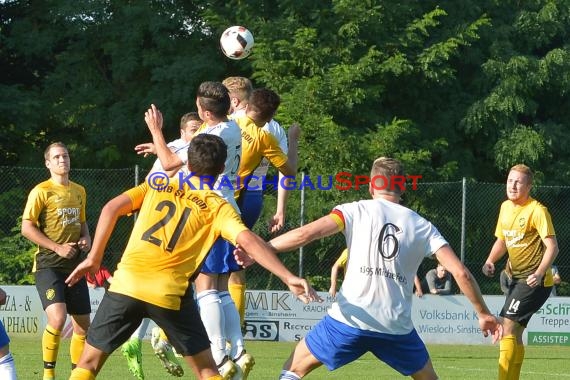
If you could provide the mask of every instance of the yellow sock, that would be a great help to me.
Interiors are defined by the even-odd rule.
[[[42,353],[44,365],[44,378],[55,378],[55,368],[57,359],[60,340],[60,335],[61,331],[55,329],[51,326],[47,325],[43,333],[42,340]]]
[[[72,372],[70,377],[69,380],[95,380],[95,375],[90,371],[86,369],[80,368],[75,368]]]
[[[72,368],[73,369],[79,361],[84,347],[86,338],[84,335],[80,335],[73,332],[70,344],[70,353]]]
[[[524,359],[525,351],[524,344],[517,344],[516,350],[514,356],[513,362],[510,369],[509,370],[509,375],[508,379],[511,380],[519,380],[520,376],[520,373],[522,365]]]
[[[517,343],[515,335],[509,335],[503,337],[500,342],[499,369],[499,373],[498,380],[510,380],[509,373],[511,371],[513,371],[515,355],[517,348]]]
[[[213,376],[208,378],[207,380],[221,380],[224,378],[220,375],[215,375]]]
[[[245,307],[246,309],[245,300],[245,294],[246,288],[245,284],[230,284],[228,287],[231,297],[235,304],[237,309],[240,316],[240,324],[243,326],[245,318]]]
[[[168,339],[165,333],[162,328],[159,329],[160,339],[167,341],[168,341]]]

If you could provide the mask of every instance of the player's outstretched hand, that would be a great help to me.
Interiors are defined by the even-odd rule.
[[[300,136],[301,132],[301,129],[298,123],[293,123],[289,129],[288,134],[289,141],[290,140],[298,140]]]
[[[243,267],[245,268],[255,263],[255,260],[248,255],[245,251],[244,252],[238,243],[235,248],[234,253],[234,257],[237,263]]]
[[[145,143],[137,145],[134,149],[138,155],[143,154],[143,157],[147,158],[146,157],[151,154],[156,156],[156,149],[153,143]]]
[[[89,272],[94,275],[99,269],[101,263],[95,263],[89,256],[84,260],[83,260],[67,278],[65,281],[68,286],[73,286],[84,277],[87,272]]]
[[[310,302],[323,302],[323,300],[317,293],[310,285],[306,279],[295,276],[290,276],[292,277],[287,278],[286,284],[287,284],[292,293],[304,303],[306,304]]]
[[[502,338],[503,330],[501,322],[498,318],[493,315],[489,314],[479,314],[479,324],[481,329],[484,336],[487,337],[491,335],[493,344]]]
[[[495,267],[493,263],[487,262],[483,265],[482,270],[482,272],[488,277],[493,277],[495,273]]]
[[[163,122],[163,118],[162,114],[158,108],[153,104],[151,104],[151,107],[146,111],[145,116],[145,121],[151,133],[159,132],[162,130]]]

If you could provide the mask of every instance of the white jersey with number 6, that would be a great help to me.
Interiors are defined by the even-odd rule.
[[[329,316],[341,322],[359,329],[396,335],[409,334],[413,328],[411,313],[414,277],[422,260],[426,257],[430,256],[447,243],[435,226],[415,212],[401,205],[382,199],[374,199],[344,204],[336,207],[331,213],[337,216],[344,222],[344,232],[349,253],[344,280],[336,301],[329,310]]]

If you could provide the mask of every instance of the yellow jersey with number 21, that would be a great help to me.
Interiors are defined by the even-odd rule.
[[[125,192],[131,199],[134,210],[141,209],[125,250],[115,273],[109,291],[126,295],[168,309],[179,310],[181,298],[186,292],[215,240],[220,236],[234,244],[238,234],[247,229],[232,206],[211,190],[200,190],[200,182],[194,177],[189,180],[194,184],[195,191],[186,183],[181,188],[176,180],[161,190],[151,189],[146,183]]]

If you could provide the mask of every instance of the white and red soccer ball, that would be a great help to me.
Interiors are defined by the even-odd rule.
[[[254,44],[254,38],[252,33],[246,28],[242,26],[231,26],[223,32],[220,38],[220,46],[223,53],[230,59],[239,60],[246,58],[250,55]]]

